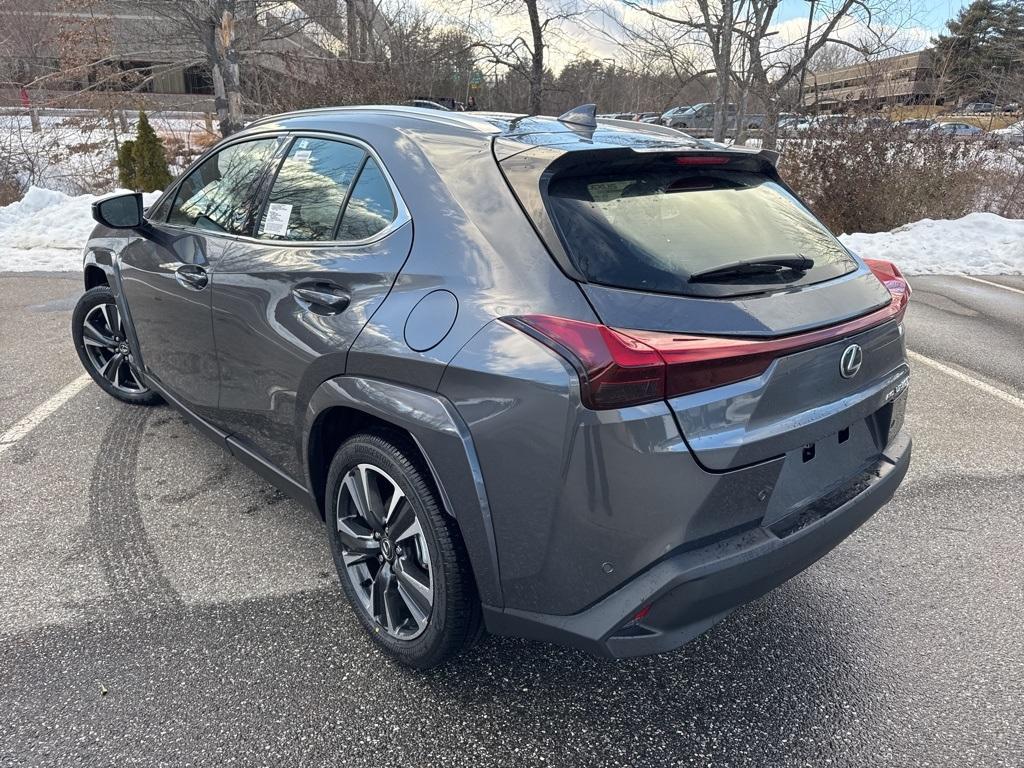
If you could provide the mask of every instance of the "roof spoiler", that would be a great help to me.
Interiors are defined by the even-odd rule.
[[[597,127],[596,112],[597,108],[597,104],[586,104],[571,109],[558,117],[558,121],[569,124],[593,129]]]

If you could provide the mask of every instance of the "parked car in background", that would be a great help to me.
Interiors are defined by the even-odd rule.
[[[1015,146],[1019,146],[1024,145],[1024,119],[1009,126],[1002,128],[993,130],[989,132],[990,136],[1000,143]]]
[[[852,116],[844,114],[825,114],[812,117],[804,123],[799,124],[797,129],[801,131],[812,130],[849,130],[857,127],[858,123],[857,119]]]
[[[889,119],[879,116],[870,116],[861,118],[856,121],[856,127],[862,130],[870,130],[874,131],[885,130],[892,128],[892,124]]]
[[[680,106],[672,108],[662,113],[658,119],[657,124],[664,125],[668,125],[668,120],[690,108],[688,104],[685,106]]]
[[[638,122],[653,123],[659,118],[661,113],[657,112],[641,112],[637,113],[635,118]]]
[[[904,131],[912,135],[918,135],[928,130],[935,124],[934,120],[923,118],[912,118],[902,120],[894,124],[894,128],[898,130]]]
[[[929,130],[931,133],[948,135],[960,138],[970,138],[980,136],[983,132],[980,127],[968,123],[952,121],[943,121],[932,126]]]
[[[223,449],[321,516],[341,587],[371,643],[406,665],[431,668],[475,643],[481,631],[557,642],[611,658],[660,653],[679,647],[823,557],[891,499],[911,463],[911,439],[903,425],[910,381],[904,323],[911,287],[893,263],[858,258],[840,243],[778,176],[775,153],[715,146],[653,126],[600,123],[581,107],[561,119],[391,107],[353,107],[297,112],[258,120],[209,149],[145,211],[140,193],[113,195],[93,204],[96,226],[84,247],[84,294],[74,309],[72,335],[81,362],[100,388],[117,400],[141,406],[166,401]],[[354,642],[348,627],[322,643]],[[381,666],[359,655],[372,674]]]
[[[777,124],[777,134],[784,137],[793,136],[798,132],[806,127],[808,117],[792,114],[786,114],[779,117]]]
[[[995,104],[988,102],[973,102],[967,104],[963,109],[963,113],[968,114],[985,114],[999,111]]]
[[[698,137],[707,136],[711,134],[714,128],[716,106],[711,103],[700,103],[676,112],[669,117],[663,116],[663,124]],[[742,118],[742,126],[749,130],[758,130],[763,127],[765,116],[761,114],[745,114]],[[737,105],[729,103],[725,123],[725,131],[734,133],[737,129],[738,113]]]

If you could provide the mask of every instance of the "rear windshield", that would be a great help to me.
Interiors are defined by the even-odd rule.
[[[830,279],[857,269],[854,261],[822,224],[784,188],[764,175],[748,172],[657,167],[612,175],[556,177],[548,187],[548,207],[572,261],[588,281],[610,286],[655,292],[721,296],[757,292]],[[690,282],[693,275],[739,261],[800,256],[813,260],[813,267],[803,272],[784,270],[755,274],[723,274],[712,279]]]

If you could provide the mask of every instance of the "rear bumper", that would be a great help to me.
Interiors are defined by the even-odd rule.
[[[726,617],[735,608],[766,593],[820,559],[889,501],[908,470],[911,454],[911,439],[905,430],[892,441],[878,461],[849,486],[824,497],[768,527],[756,527],[701,548],[666,557],[584,611],[564,616],[483,607],[486,625],[491,633],[525,637],[579,648],[599,656],[624,657],[665,652],[685,644]],[[634,618],[641,609],[648,609],[640,621]]]

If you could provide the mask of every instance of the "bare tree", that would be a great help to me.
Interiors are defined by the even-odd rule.
[[[715,76],[713,138],[718,141],[724,140],[730,106],[730,91],[734,82],[735,60],[737,52],[735,41],[738,20],[746,14],[748,0],[695,0],[695,4],[680,0],[671,4],[650,4],[645,0],[621,0],[625,6],[677,30],[681,42],[690,51],[705,50],[710,59],[709,70]]]
[[[604,6],[602,19],[605,23],[590,25],[591,31],[611,43],[619,46],[619,57],[635,61],[633,69],[658,95],[657,102],[638,105],[638,109],[658,105],[662,111],[678,105],[713,98],[715,69],[704,48],[695,38],[693,26],[668,23],[663,19],[644,11],[628,21],[618,12],[619,8]],[[632,4],[623,4],[630,9]]]
[[[562,22],[579,16],[583,9],[575,0],[485,0],[476,7],[481,16],[492,17],[514,24],[521,23],[526,32],[514,35],[510,40],[497,39],[497,34],[489,26],[479,25],[473,33],[477,39],[476,45],[487,52],[487,59],[496,65],[503,66],[526,82],[529,88],[528,111],[533,114],[542,113],[545,82],[550,77],[546,63],[546,50],[552,37]]]
[[[763,103],[766,111],[761,146],[772,149],[777,145],[777,124],[785,90],[794,84],[810,63],[828,44],[849,48],[866,57],[893,50],[895,42],[900,38],[902,24],[894,23],[892,0],[827,0],[811,6],[807,35],[803,39],[781,40],[777,27],[777,14],[781,0],[750,0],[750,12],[747,22],[739,28],[739,36],[747,49],[747,69],[752,91]]]
[[[214,93],[214,103],[222,135],[229,136],[243,126],[243,95],[241,64],[248,58],[262,57],[266,59],[307,58],[325,57],[329,54],[303,34],[305,28],[320,21],[302,9],[301,4],[274,0],[179,0],[169,3],[162,0],[143,0],[138,4],[166,21],[170,29],[176,30],[185,49],[195,50],[201,55],[211,75]],[[322,10],[322,5],[311,6]]]

